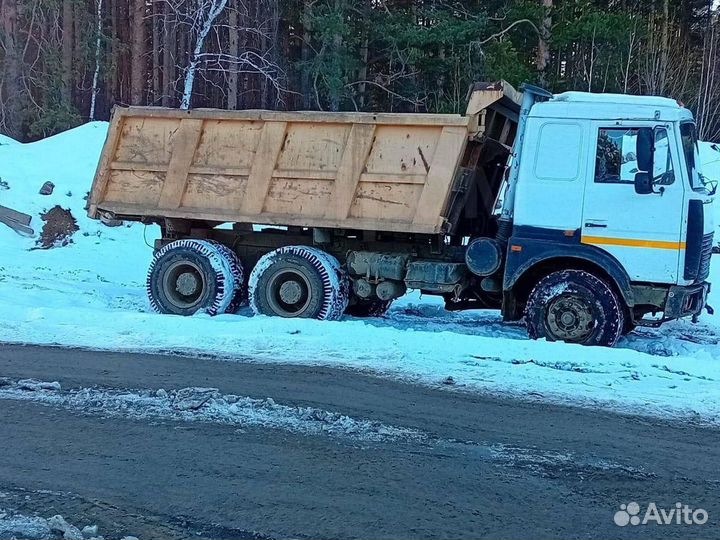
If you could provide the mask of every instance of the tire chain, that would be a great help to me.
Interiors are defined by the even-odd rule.
[[[211,305],[202,309],[208,314],[213,315],[228,312],[236,293],[235,286],[235,275],[233,271],[231,261],[222,250],[218,249],[217,244],[211,241],[190,239],[181,239],[169,243],[156,252],[150,265],[146,282],[146,288],[151,307],[158,313],[164,313],[161,307],[153,296],[151,290],[151,280],[153,271],[159,259],[172,250],[180,248],[190,249],[207,258],[215,272],[217,288],[217,293]]]
[[[260,259],[251,273],[249,294],[251,307],[256,314],[260,314],[254,300],[256,284],[260,273],[264,272],[274,259],[281,255],[292,254],[307,260],[317,271],[322,282],[324,295],[322,308],[316,319],[321,320],[337,320],[341,318],[348,304],[350,288],[346,273],[341,267],[339,261],[333,256],[317,248],[305,246],[284,246],[265,255]]]

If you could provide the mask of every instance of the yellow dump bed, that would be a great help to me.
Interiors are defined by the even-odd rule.
[[[236,111],[197,109],[189,111],[149,107],[116,108],[89,199],[89,216],[95,218],[101,211],[130,219],[167,218],[199,219],[215,222],[236,222],[438,234],[445,228],[453,186],[468,143],[482,131],[484,100],[494,103],[504,94],[496,89],[475,95],[471,102],[483,108],[468,115]]]

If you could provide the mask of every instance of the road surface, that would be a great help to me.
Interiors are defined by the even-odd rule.
[[[361,432],[303,433],[304,416],[288,428],[156,415],[143,419],[120,408],[107,413],[85,393],[57,404],[6,394],[0,396],[0,509],[47,517],[58,513],[74,524],[96,523],[104,537],[175,538],[200,537],[233,538],[653,538],[720,537],[720,431],[690,424],[672,424],[644,418],[466,393],[450,387],[429,388],[341,370],[188,357],[109,353],[44,347],[1,345],[0,376],[12,382],[28,378],[61,383],[60,396],[86,388],[116,393],[210,386],[225,394],[261,399],[270,398],[292,417],[297,406],[343,414],[363,425],[388,426],[409,437],[389,435],[381,429],[365,440]],[[678,502],[706,510],[710,519],[703,525],[615,525],[613,515],[630,501],[671,509]]]

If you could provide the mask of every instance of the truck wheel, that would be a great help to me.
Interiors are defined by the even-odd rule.
[[[346,314],[355,317],[359,317],[363,318],[368,317],[381,317],[387,312],[393,301],[371,300],[362,300],[358,299],[353,303],[349,304],[345,311]]]
[[[168,314],[191,315],[199,311],[204,311],[211,315],[228,312],[236,293],[235,285],[236,279],[230,260],[218,246],[210,241],[189,239],[183,239],[168,244],[156,253],[150,266],[147,281],[147,291],[151,306],[156,312]]]
[[[337,259],[318,249],[304,246],[287,246],[268,253],[260,259],[250,275],[249,282],[250,305],[257,314],[286,317],[298,317],[325,320],[338,320],[347,308],[349,287],[348,280]]]
[[[244,272],[241,261],[233,250],[217,241],[210,241],[210,243],[216,247],[226,259],[229,263],[233,278],[235,293],[225,313],[237,313],[238,309],[247,301],[247,293],[244,280]]]
[[[609,284],[588,272],[577,270],[563,270],[551,274],[542,279],[532,291],[528,300],[525,314],[528,333],[532,339],[545,338],[551,341],[562,341],[587,345],[613,346],[619,338],[624,327],[624,314],[622,304]]]

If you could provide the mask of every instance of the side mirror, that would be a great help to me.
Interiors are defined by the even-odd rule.
[[[639,128],[636,143],[636,150],[638,167],[638,171],[650,173],[651,177],[653,170],[655,138],[655,131],[651,128]],[[636,177],[636,186],[637,184],[637,175]]]
[[[652,180],[653,181],[655,133],[652,128],[639,128],[636,142],[636,150],[638,170],[634,178],[635,190],[637,194],[648,194],[653,193]]]
[[[648,194],[653,193],[652,179],[650,173],[646,172],[639,172],[635,174],[634,180],[635,192],[638,194]]]

